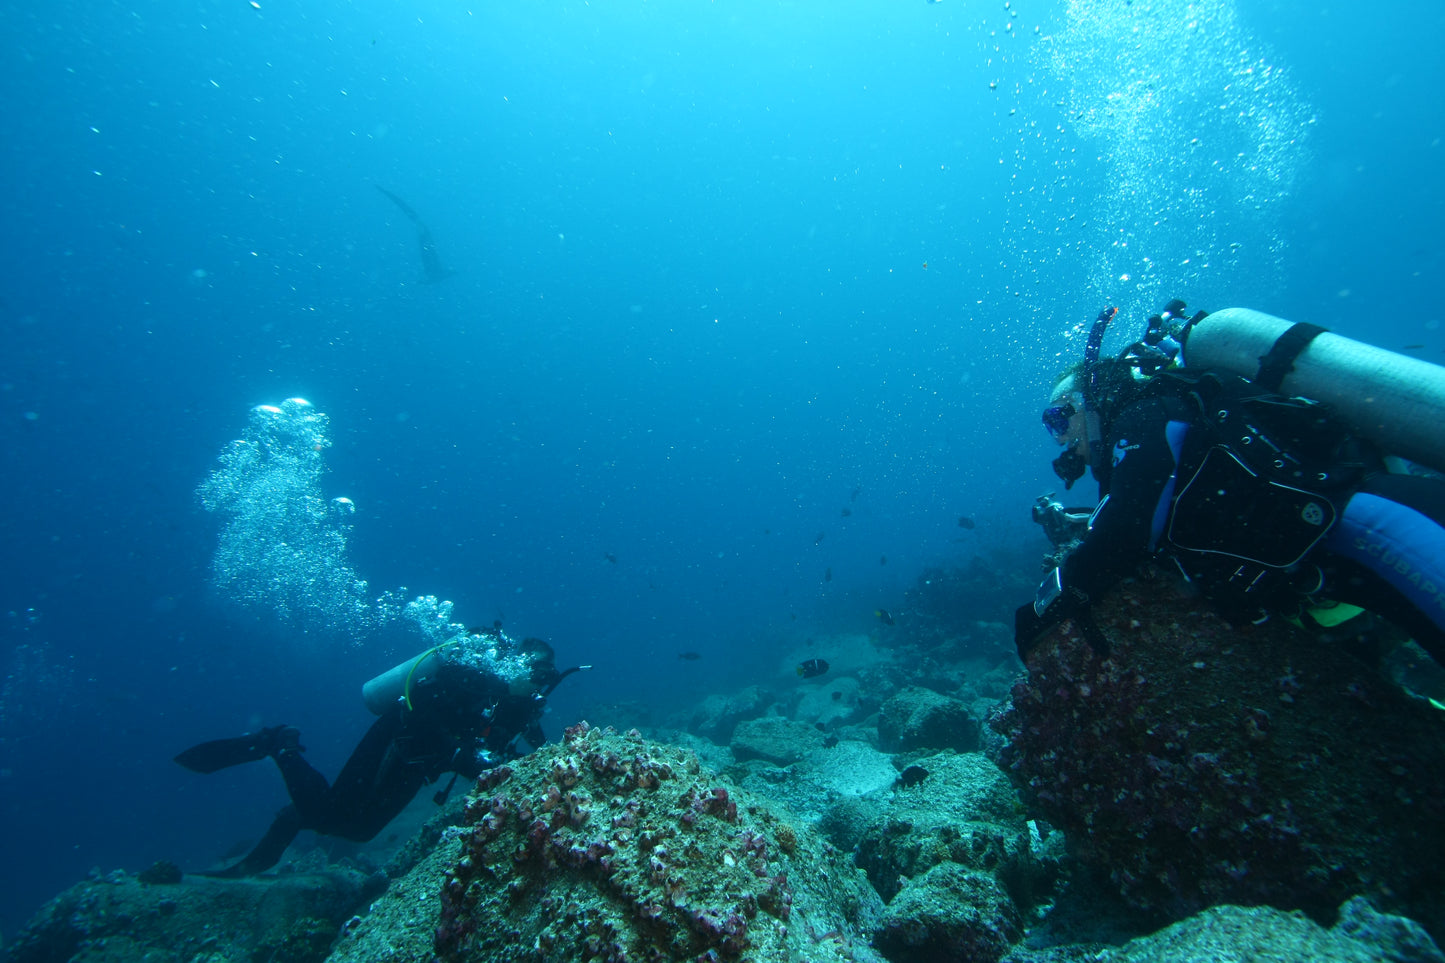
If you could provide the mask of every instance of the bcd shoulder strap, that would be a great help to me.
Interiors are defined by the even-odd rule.
[[[1293,362],[1315,337],[1327,331],[1324,327],[1305,322],[1296,322],[1276,339],[1266,354],[1259,357],[1260,365],[1252,382],[1267,392],[1278,392],[1284,379],[1293,369]]]

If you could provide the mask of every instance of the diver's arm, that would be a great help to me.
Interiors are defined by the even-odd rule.
[[[1119,416],[1110,435],[1109,455],[1115,459],[1109,492],[1091,517],[1088,533],[1081,544],[1065,559],[1061,574],[1062,588],[1080,602],[1086,602],[1132,571],[1147,556],[1154,519],[1167,484],[1175,470],[1175,458],[1168,439],[1169,411],[1159,400],[1134,405]]]
[[[1086,538],[1042,581],[1033,603],[1018,608],[1015,619],[1015,641],[1022,659],[1042,632],[1063,619],[1078,615],[1101,593],[1119,579],[1132,572],[1147,554],[1154,520],[1160,506],[1175,468],[1175,456],[1169,441],[1170,410],[1152,400],[1128,409],[1117,418],[1106,450],[1115,460],[1109,493],[1094,512]]]

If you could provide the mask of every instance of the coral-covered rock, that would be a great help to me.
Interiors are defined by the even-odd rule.
[[[1093,620],[1111,647],[1102,660],[1071,620],[1047,634],[1029,656],[1029,675],[1015,685],[1010,707],[991,721],[1006,740],[997,760],[1037,812],[1066,831],[1075,854],[1110,877],[1131,904],[1178,918],[1217,902],[1262,903],[1305,910],[1321,920],[1352,895],[1365,894],[1441,933],[1445,917],[1445,715],[1391,685],[1345,652],[1276,620],[1262,626],[1232,627],[1159,575],[1149,575],[1115,589],[1093,605]]]
[[[740,761],[759,759],[781,766],[787,766],[824,747],[825,735],[815,727],[778,716],[769,716],[738,724],[729,745],[735,757]]]
[[[950,749],[963,752],[979,748],[979,725],[964,703],[922,687],[911,686],[899,692],[882,705],[878,725],[880,741],[884,749],[897,752]]]
[[[935,865],[926,874],[908,882],[888,906],[874,946],[893,963],[935,963],[946,960],[964,960],[980,963],[999,960],[1021,933],[1020,921],[1009,898],[992,875],[947,862]]]
[[[433,947],[442,961],[559,963],[575,961],[767,961],[791,959],[877,961],[867,942],[882,909],[877,897],[850,862],[803,827],[794,825],[742,791],[701,768],[691,752],[647,740],[635,731],[622,735],[581,724],[568,729],[563,741],[483,776],[467,808],[467,825],[451,854],[455,862],[443,878]]]

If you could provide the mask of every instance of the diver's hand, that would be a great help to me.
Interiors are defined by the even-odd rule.
[[[1093,619],[1086,599],[1067,591],[1048,603],[1040,613],[1037,602],[1018,607],[1015,614],[1015,642],[1020,660],[1026,662],[1029,654],[1043,635],[1057,624],[1067,619],[1072,619],[1097,658],[1104,659],[1109,657],[1111,649],[1109,640]]]
[[[1016,609],[1014,633],[1016,647],[1020,660],[1026,662],[1029,653],[1039,638],[1053,623],[1036,613],[1032,603],[1028,603]]]
[[[1087,608],[1088,598],[1085,594],[1075,589],[1068,589],[1064,586],[1062,568],[1056,568],[1045,577],[1039,587],[1034,601],[1017,609],[1015,615],[1015,643],[1020,658],[1023,662],[1042,634],[1066,618],[1077,618]],[[1094,645],[1094,639],[1090,638],[1090,644]]]

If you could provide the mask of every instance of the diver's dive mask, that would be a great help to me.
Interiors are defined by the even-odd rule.
[[[1070,401],[1064,400],[1059,403],[1051,405],[1042,412],[1042,420],[1045,428],[1056,442],[1062,443],[1067,436],[1071,420],[1078,410]]]

